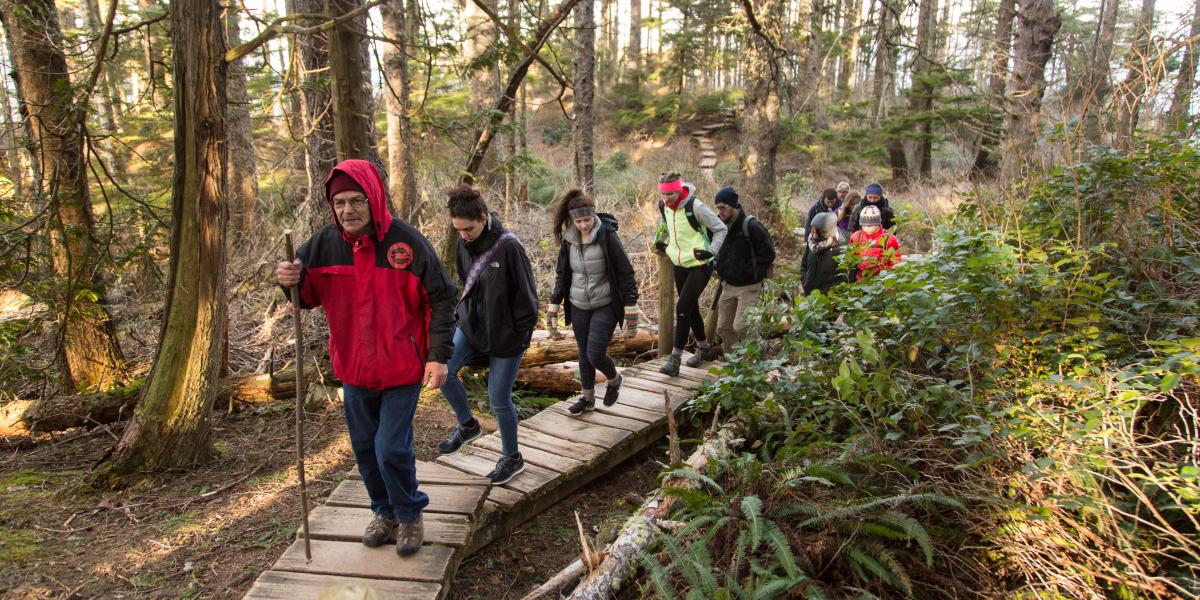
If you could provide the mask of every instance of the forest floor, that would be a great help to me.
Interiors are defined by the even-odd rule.
[[[106,427],[43,438],[33,445],[27,438],[0,440],[0,597],[19,599],[68,598],[240,598],[291,542],[299,522],[290,404],[280,401],[254,410],[215,417],[213,437],[217,455],[208,465],[188,472],[153,475],[120,492],[99,492],[81,484],[92,467],[109,451],[121,431]],[[453,584],[452,598],[519,598],[574,559],[579,545],[573,511],[578,510],[587,528],[618,522],[641,501],[637,494],[654,490],[663,450],[651,447],[464,561]],[[331,404],[306,414],[308,445],[306,468],[311,498],[321,502],[354,465],[339,405]],[[436,396],[424,400],[415,419],[417,459],[433,459],[435,446],[454,425],[453,412]]]

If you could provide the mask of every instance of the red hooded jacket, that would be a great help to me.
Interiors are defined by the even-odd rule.
[[[330,178],[339,171],[351,176],[365,192],[371,214],[373,234],[355,237],[345,232],[334,214],[333,224],[323,227],[300,247],[297,253],[304,266],[299,286],[301,304],[304,308],[323,307],[330,327],[329,350],[335,375],[345,383],[377,391],[421,382],[426,361],[446,363],[451,356],[456,288],[428,241],[414,228],[390,214],[383,182],[375,167],[368,161],[351,159],[341,162],[330,172]],[[325,183],[327,202],[329,180]]]
[[[899,243],[895,236],[888,233],[886,229],[881,228],[872,235],[868,235],[862,228],[852,234],[850,240],[852,248],[856,248],[861,261],[852,274],[855,280],[862,280],[864,276],[877,274],[883,270],[891,268],[900,263],[902,259]]]

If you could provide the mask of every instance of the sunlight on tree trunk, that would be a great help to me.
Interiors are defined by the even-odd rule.
[[[594,117],[593,104],[595,89],[594,83],[595,69],[595,37],[594,4],[589,1],[580,3],[574,8],[575,46],[575,83],[573,132],[574,184],[591,196],[595,192],[595,180],[593,138]]]

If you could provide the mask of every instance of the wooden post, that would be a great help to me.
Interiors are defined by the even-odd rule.
[[[669,258],[665,256],[658,256],[659,275],[658,312],[658,332],[659,336],[658,353],[659,357],[668,355],[673,350],[673,345],[675,318],[675,292],[673,276],[673,266]]]
[[[665,413],[668,421],[669,449],[670,464],[673,468],[680,463],[681,459],[677,426],[671,404],[669,392],[665,390],[663,392]]]

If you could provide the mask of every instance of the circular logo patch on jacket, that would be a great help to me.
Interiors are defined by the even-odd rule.
[[[398,269],[405,269],[409,267],[413,259],[412,247],[408,244],[403,242],[398,242],[389,247],[387,254],[388,261],[391,266]]]

